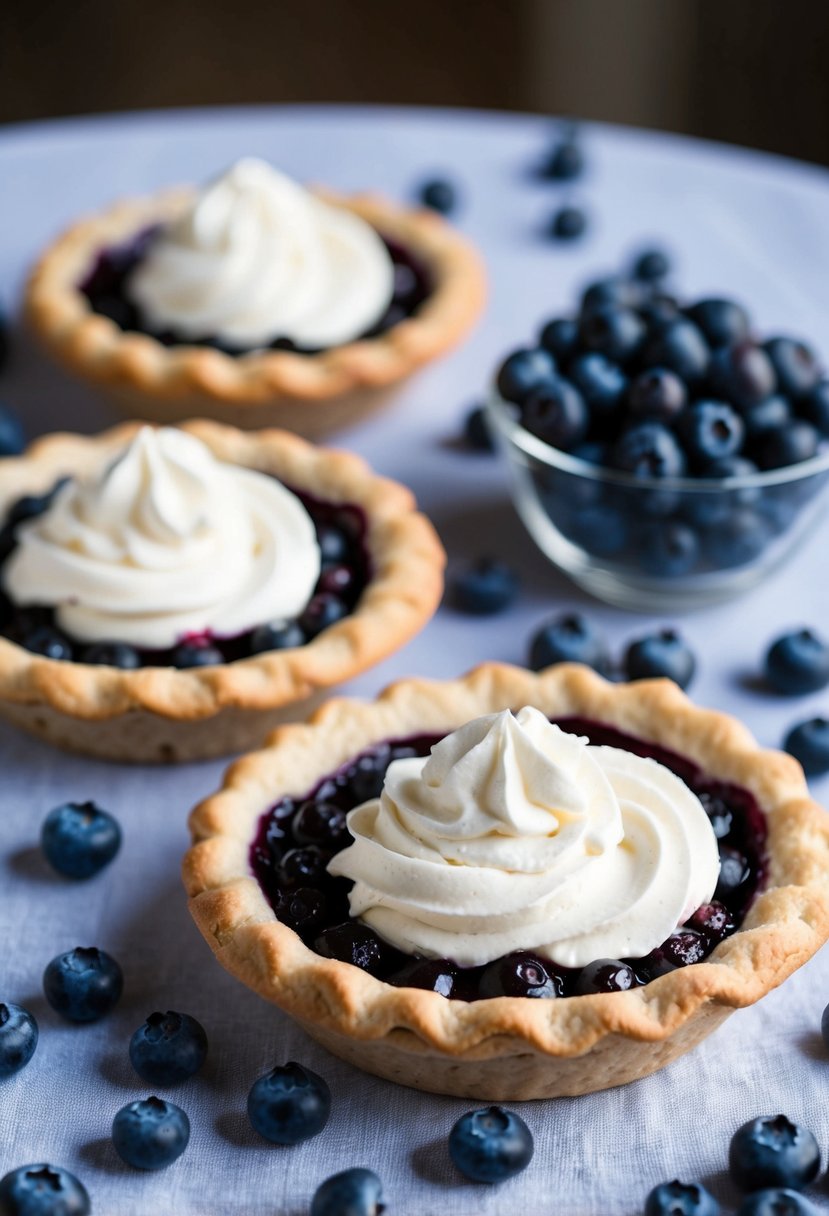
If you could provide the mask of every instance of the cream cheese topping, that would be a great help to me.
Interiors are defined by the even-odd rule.
[[[590,746],[587,740],[562,731],[533,707],[483,716],[456,730],[433,747],[430,757],[397,760],[389,766],[381,796],[351,811],[347,820],[355,842],[332,859],[328,871],[354,880],[349,910],[399,949],[432,957],[447,957],[464,966],[484,964],[517,949],[537,951],[564,966],[580,967],[595,959],[643,956],[667,938],[696,908],[711,899],[719,874],[717,841],[701,803],[681,779],[659,763],[616,748]]]
[[[189,634],[238,635],[261,623],[298,616],[314,592],[321,564],[313,521],[298,498],[274,478],[260,472],[220,462],[200,439],[179,430],[145,428],[102,475],[66,483],[43,514],[18,528],[18,543],[5,568],[5,586],[15,603],[54,605],[59,626],[80,641],[120,640],[144,648],[168,648]]]
[[[184,214],[161,232],[129,279],[125,290],[149,326],[160,331],[170,329],[185,338],[217,337],[244,350],[266,346],[276,337],[287,337],[303,348],[325,348],[355,340],[381,319],[392,298],[395,272],[388,250],[374,229],[351,211],[325,203],[263,161],[245,157],[207,186]]]

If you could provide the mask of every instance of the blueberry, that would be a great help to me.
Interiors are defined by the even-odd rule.
[[[59,873],[69,878],[81,880],[94,876],[112,861],[120,849],[122,838],[120,826],[114,817],[91,801],[81,803],[68,803],[52,809],[44,820],[41,831],[41,848],[49,864]]]
[[[809,422],[825,437],[829,436],[829,380],[823,380],[798,403],[799,412],[804,419]]]
[[[610,959],[597,959],[585,966],[579,975],[574,988],[575,995],[623,991],[635,986],[635,978],[632,968],[622,961]]]
[[[514,570],[504,562],[490,558],[484,558],[477,561],[455,579],[453,589],[454,603],[461,611],[476,615],[491,615],[502,611],[513,602],[518,592],[518,579]]]
[[[286,886],[314,886],[322,881],[326,873],[327,856],[317,847],[312,845],[293,849],[285,853],[279,865],[278,874],[279,881]]]
[[[685,456],[675,436],[660,423],[651,420],[635,424],[624,431],[612,449],[611,458],[613,467],[643,479],[674,477],[680,477],[685,474],[687,467]]]
[[[420,188],[419,195],[422,204],[442,214],[448,214],[456,209],[458,199],[456,187],[449,180],[441,178],[435,178],[424,183]]]
[[[743,411],[743,418],[747,439],[751,442],[768,430],[773,430],[785,427],[790,423],[792,416],[791,406],[786,398],[779,394],[775,394]]]
[[[390,983],[399,987],[413,987],[430,991],[434,991],[447,998],[454,997],[458,978],[457,969],[446,960],[428,959],[416,959],[388,978]]]
[[[251,654],[258,654],[270,651],[289,649],[302,646],[305,642],[305,634],[297,622],[293,620],[277,620],[259,626],[251,632],[249,643]]]
[[[317,933],[325,922],[329,912],[328,901],[324,892],[316,887],[294,885],[287,891],[279,889],[270,893],[272,905],[277,918],[304,938]]]
[[[539,337],[540,345],[552,354],[556,361],[562,363],[567,362],[576,351],[578,340],[578,325],[576,321],[570,318],[555,318],[544,324]]]
[[[475,451],[491,453],[495,450],[493,438],[488,422],[485,408],[481,406],[475,406],[467,413],[464,421],[463,436],[468,447]]]
[[[612,413],[621,402],[628,387],[628,379],[623,370],[604,355],[596,352],[589,352],[577,356],[570,365],[569,375],[596,417]]]
[[[497,1183],[514,1176],[527,1167],[533,1155],[534,1147],[532,1134],[523,1120],[515,1113],[498,1106],[468,1112],[459,1118],[450,1132],[448,1146],[451,1159],[460,1172],[471,1181],[483,1183]]]
[[[559,181],[569,181],[581,176],[584,168],[584,155],[580,144],[576,139],[568,137],[553,147],[548,159],[542,169],[542,176]]]
[[[393,750],[382,745],[378,750],[361,756],[348,767],[342,775],[352,806],[379,796],[383,786],[386,771],[390,762],[394,757]]]
[[[750,877],[750,868],[746,857],[737,849],[721,844],[719,849],[720,861],[720,868],[718,880],[715,892],[715,897],[718,902],[726,902],[732,900],[741,890]]]
[[[552,237],[558,240],[574,240],[583,235],[587,226],[587,217],[585,211],[581,208],[570,204],[559,208],[554,214],[550,223],[549,232]]]
[[[754,453],[757,464],[764,470],[786,467],[811,459],[817,454],[820,442],[820,433],[811,423],[797,419],[783,427],[764,431],[754,447]]]
[[[670,258],[664,250],[657,248],[648,248],[638,254],[634,261],[632,271],[634,278],[647,283],[656,283],[663,279],[670,273],[671,267]]]
[[[527,395],[522,407],[522,424],[530,432],[549,445],[564,451],[569,451],[585,439],[589,422],[589,413],[585,402],[579,391],[568,381],[555,377],[538,386]]]
[[[742,444],[745,433],[745,426],[740,416],[726,403],[708,400],[699,400],[690,405],[678,420],[678,429],[689,458],[697,466],[716,461],[727,459],[737,454]]]
[[[337,623],[349,614],[349,609],[345,602],[337,596],[330,593],[322,592],[314,595],[305,608],[299,618],[298,624],[307,639],[312,639],[329,627]]]
[[[785,1188],[767,1188],[746,1196],[735,1216],[818,1216],[817,1210],[804,1196],[793,1190]]]
[[[519,951],[501,957],[490,963],[482,973],[480,981],[480,995],[484,998],[507,996],[516,996],[539,999],[556,998],[559,994],[555,979],[549,972],[543,961],[532,953]]]
[[[179,1158],[186,1149],[190,1135],[190,1124],[187,1114],[173,1103],[151,1096],[144,1100],[135,1101],[121,1108],[115,1115],[112,1126],[112,1140],[116,1151],[125,1163],[137,1169],[154,1170],[165,1168]]]
[[[7,318],[4,313],[0,310],[0,373],[4,369],[8,359],[9,347]]]
[[[31,1060],[36,1048],[39,1034],[37,1022],[30,1012],[17,1004],[0,1002],[0,1079],[10,1076],[24,1067]]]
[[[345,811],[332,803],[311,798],[302,803],[296,813],[293,823],[293,834],[296,841],[300,846],[313,845],[332,852],[343,848],[351,839],[347,826]]]
[[[653,522],[642,531],[640,539],[640,563],[644,571],[658,577],[680,577],[692,570],[698,559],[700,547],[697,533],[688,525],[675,520]]]
[[[377,1216],[384,1211],[381,1180],[373,1171],[358,1166],[328,1177],[316,1190],[312,1200],[310,1216]]]
[[[720,1206],[710,1193],[699,1183],[686,1184],[675,1180],[668,1183],[664,1183],[654,1188],[647,1197],[644,1209],[644,1216],[719,1216]]]
[[[763,348],[746,339],[729,346],[718,348],[712,355],[709,371],[710,384],[714,392],[741,410],[750,408],[773,394],[777,386],[777,379],[772,362]]]
[[[73,1175],[61,1167],[40,1163],[21,1167],[4,1175],[0,1181],[0,1216],[89,1216],[92,1210],[89,1194],[83,1184]]]
[[[628,544],[630,536],[630,524],[628,518],[612,503],[597,503],[578,507],[562,528],[572,541],[584,549],[594,557],[612,559],[622,553]]]
[[[73,950],[57,956],[47,965],[43,975],[43,988],[48,1003],[56,1012],[69,1021],[82,1023],[94,1021],[109,1013],[120,999],[123,987],[123,976],[120,966],[111,956],[99,949],[78,947]]]
[[[687,401],[687,390],[685,384],[676,373],[665,368],[653,367],[641,373],[631,382],[627,400],[629,411],[634,419],[647,418],[670,424],[680,415]]]
[[[331,1092],[325,1080],[310,1070],[295,1062],[289,1062],[283,1066],[277,1066],[256,1081],[249,1092],[247,1103],[248,1118],[255,1131],[272,1144],[295,1145],[316,1135],[323,1130],[328,1120],[331,1106]]]
[[[710,351],[701,331],[692,321],[679,316],[676,320],[669,321],[649,338],[642,352],[642,361],[645,367],[659,367],[675,372],[681,379],[689,383],[697,383],[707,374],[710,358]]]
[[[633,309],[611,304],[607,304],[592,309],[581,317],[579,328],[580,343],[586,350],[600,353],[613,362],[624,363],[634,357],[641,346],[646,334],[645,324]]]
[[[773,337],[762,344],[773,365],[780,391],[785,395],[796,398],[804,396],[817,387],[821,377],[820,367],[813,351],[803,342],[786,337]]]
[[[706,937],[710,943],[716,943],[723,939],[734,926],[734,922],[728,909],[722,904],[713,900],[710,904],[702,905],[693,912],[686,923],[686,927],[694,930]]]
[[[581,297],[579,310],[582,317],[588,313],[608,305],[614,305],[618,307],[636,307],[639,302],[639,288],[628,279],[617,275],[594,281],[588,285]]]
[[[22,640],[24,647],[32,653],[55,660],[71,661],[73,656],[72,646],[68,639],[56,629],[50,626],[43,625],[35,628],[25,634]]]
[[[769,540],[769,528],[764,518],[756,511],[748,507],[738,507],[733,509],[726,519],[708,532],[705,537],[705,550],[714,568],[724,569],[733,568],[747,564],[759,557]]]
[[[679,319],[680,315],[679,303],[675,296],[662,292],[656,292],[643,300],[637,305],[640,315],[645,322],[651,334],[654,335],[661,332]]]
[[[713,347],[729,346],[748,337],[750,329],[750,323],[748,315],[743,307],[735,301],[721,298],[707,298],[697,302],[686,310],[689,317],[699,328],[709,345]]]
[[[626,678],[633,681],[646,678],[664,677],[672,680],[684,689],[690,684],[696,669],[696,662],[693,654],[680,635],[672,629],[665,629],[635,641],[627,648],[623,662]]]
[[[820,1165],[820,1152],[816,1141],[811,1132],[791,1122],[783,1114],[772,1117],[761,1117],[746,1123],[739,1128],[731,1140],[729,1152],[729,1168],[733,1180],[742,1190],[751,1191],[769,1187],[784,1187],[799,1191],[817,1176]]]
[[[104,665],[126,670],[133,670],[141,667],[141,657],[135,648],[125,643],[117,642],[99,642],[84,649],[81,655],[81,662],[93,665]]]
[[[724,801],[719,797],[707,791],[703,791],[698,794],[699,800],[702,804],[714,832],[718,840],[725,838],[731,832],[733,824],[733,813]]]
[[[317,529],[317,543],[319,547],[323,566],[330,564],[339,564],[347,558],[349,553],[349,540],[345,532],[341,529],[329,524],[322,524]]]
[[[686,928],[677,931],[669,936],[661,945],[660,949],[664,959],[675,967],[684,967],[700,962],[708,952],[709,943],[702,933],[690,928]]]
[[[825,1045],[829,1050],[829,1004],[824,1008],[821,1020],[821,1034]]]
[[[384,942],[367,926],[354,921],[347,921],[325,929],[314,942],[314,949],[324,957],[332,958],[349,963],[378,977],[399,969],[400,959],[398,952]]]
[[[772,643],[765,657],[765,678],[775,691],[787,695],[799,695],[820,690],[829,684],[829,646],[812,629],[805,628],[784,633]]]
[[[829,720],[823,717],[816,717],[797,724],[788,731],[783,744],[784,749],[798,760],[807,776],[817,776],[829,771]]]
[[[532,390],[555,376],[557,369],[556,363],[549,351],[539,347],[513,351],[502,363],[496,376],[496,385],[501,397],[508,401],[521,405]]]
[[[224,663],[224,656],[216,646],[200,642],[184,642],[175,647],[172,653],[171,660],[174,667],[182,669],[188,669],[219,665]]]
[[[0,457],[15,456],[23,452],[26,445],[26,438],[22,423],[17,413],[7,406],[0,403]]]
[[[154,1086],[166,1086],[179,1084],[196,1073],[205,1062],[208,1046],[207,1036],[201,1024],[194,1017],[172,1011],[152,1013],[134,1033],[129,1043],[129,1056],[133,1067],[141,1079]]]
[[[608,669],[609,661],[605,640],[582,614],[570,613],[547,621],[533,636],[530,643],[528,663],[531,668],[537,671],[557,663],[568,662],[582,663],[602,674]]]
[[[609,451],[607,445],[599,441],[585,441],[572,449],[572,455],[594,466],[603,467],[607,465],[609,458]]]

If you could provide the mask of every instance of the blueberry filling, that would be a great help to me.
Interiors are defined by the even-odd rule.
[[[323,779],[306,795],[282,798],[263,815],[249,854],[251,869],[279,919],[297,931],[307,945],[324,956],[353,964],[392,984],[426,989],[467,1001],[506,995],[548,999],[579,994],[624,991],[681,967],[703,961],[719,942],[737,930],[766,878],[766,821],[753,795],[743,788],[708,777],[691,761],[659,745],[629,736],[609,726],[573,716],[554,720],[564,730],[588,737],[593,744],[616,747],[659,762],[676,774],[698,795],[717,837],[721,860],[720,880],[712,902],[697,909],[688,920],[645,958],[599,959],[580,969],[565,968],[532,952],[517,951],[480,967],[460,967],[452,960],[406,956],[380,938],[370,927],[348,917],[349,880],[329,876],[325,867],[332,856],[352,841],[344,819],[348,810],[380,794],[387,766],[395,759],[426,755],[441,736],[424,735],[378,743]]]
[[[305,645],[326,628],[354,612],[372,573],[366,540],[367,522],[362,509],[354,505],[326,502],[292,488],[314,521],[322,560],[321,571],[314,594],[297,620],[265,622],[235,637],[217,637],[207,633],[181,639],[175,646],[161,650],[138,649],[117,639],[91,645],[70,637],[58,627],[54,608],[40,605],[19,606],[0,589],[0,634],[36,654],[51,658],[132,669],[145,666],[172,666],[178,668],[193,668],[231,662],[269,651]],[[28,496],[11,505],[0,529],[0,581],[3,565],[16,547],[18,526],[47,510],[59,486],[39,497]]]
[[[185,336],[170,330],[159,332],[144,323],[139,311],[127,297],[125,289],[127,277],[146,255],[159,228],[151,227],[140,232],[124,244],[99,250],[91,270],[79,285],[79,289],[86,297],[93,311],[110,319],[122,330],[147,334],[167,346],[182,345],[208,347],[235,357],[251,351],[226,344],[218,335],[208,334],[194,338]],[[408,249],[392,238],[381,236],[394,266],[394,293],[386,312],[371,329],[360,335],[361,339],[379,336],[401,321],[415,314],[433,291],[429,273],[421,260]],[[288,351],[309,355],[319,353],[319,349],[300,347],[287,337],[276,335],[270,343],[270,349]]]

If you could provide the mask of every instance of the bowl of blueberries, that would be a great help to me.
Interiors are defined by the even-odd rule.
[[[829,480],[829,382],[814,351],[795,336],[757,336],[745,306],[732,298],[710,297],[685,304],[666,288],[670,259],[657,248],[640,254],[629,273],[596,280],[584,290],[576,316],[551,318],[540,330],[536,344],[511,352],[499,366],[487,408],[488,427],[508,463],[516,509],[530,533],[547,557],[593,595],[628,609],[680,611],[726,599],[757,584],[806,538],[826,503]]]

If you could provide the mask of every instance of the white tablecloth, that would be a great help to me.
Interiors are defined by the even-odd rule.
[[[118,767],[62,755],[3,726],[0,730],[0,998],[21,1001],[39,1017],[42,1041],[29,1068],[0,1085],[0,1173],[40,1158],[63,1164],[86,1181],[98,1216],[243,1216],[303,1213],[319,1180],[351,1165],[371,1166],[383,1177],[390,1216],[451,1216],[523,1212],[593,1216],[637,1213],[649,1188],[666,1178],[701,1179],[729,1206],[738,1199],[725,1174],[729,1138],[741,1121],[781,1111],[811,1128],[829,1151],[828,1057],[819,1038],[820,1013],[829,996],[829,955],[820,956],[759,1005],[736,1015],[708,1042],[660,1075],[609,1093],[520,1107],[537,1143],[531,1167],[509,1184],[489,1189],[464,1183],[449,1164],[445,1135],[469,1102],[424,1095],[370,1078],[336,1061],[222,971],[190,921],[179,877],[187,811],[221,778],[220,762],[164,770]],[[829,357],[829,175],[817,169],[723,147],[613,128],[587,129],[590,175],[570,191],[534,181],[530,171],[553,131],[549,121],[529,117],[389,110],[284,109],[179,113],[56,123],[0,131],[0,300],[14,311],[26,266],[63,222],[118,195],[206,177],[240,154],[261,154],[298,177],[347,189],[374,187],[407,197],[422,177],[445,170],[459,183],[464,200],[459,222],[486,253],[493,291],[488,315],[465,347],[409,384],[386,414],[340,437],[382,471],[411,485],[438,526],[453,559],[490,552],[515,561],[524,582],[520,604],[500,618],[471,619],[444,608],[420,638],[352,686],[364,696],[403,674],[451,676],[486,658],[522,662],[529,633],[546,615],[569,607],[587,610],[617,646],[659,622],[599,606],[550,568],[527,539],[508,502],[503,473],[492,459],[460,452],[453,443],[464,409],[479,394],[498,355],[529,337],[541,319],[567,308],[584,279],[613,270],[634,248],[655,237],[675,252],[685,293],[733,292],[750,302],[761,329],[805,334]],[[829,695],[785,702],[748,688],[768,639],[783,627],[809,622],[829,632],[825,526],[787,567],[750,596],[681,622],[700,659],[695,698],[738,714],[767,745],[777,745],[787,724],[829,706]],[[193,1130],[189,1150],[168,1172],[144,1176],[122,1166],[108,1142],[112,1116],[121,1105],[148,1092],[131,1071],[125,1050],[132,1030],[154,1009],[185,1009],[205,1023],[212,1047],[204,1072],[169,1095],[189,1112]],[[251,1131],[244,1112],[248,1087],[263,1071],[290,1058],[304,1062],[328,1078],[335,1100],[325,1134],[294,1150],[269,1147]],[[113,867],[91,883],[70,885],[50,875],[37,850],[39,825],[47,810],[65,799],[100,799],[123,823],[125,844]],[[113,1016],[88,1028],[63,1025],[44,1003],[39,976],[52,955],[76,945],[101,945],[122,961],[126,995]],[[13,368],[0,379],[0,395],[24,410],[33,432],[59,426],[93,431],[111,419],[98,402],[39,361],[21,340]],[[549,243],[538,234],[559,199],[572,193],[590,207],[591,234],[571,247]]]

